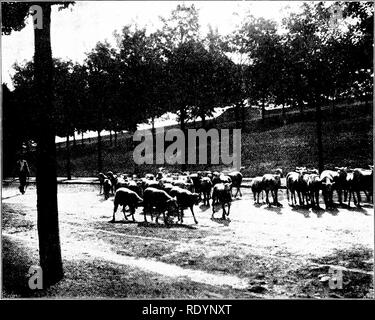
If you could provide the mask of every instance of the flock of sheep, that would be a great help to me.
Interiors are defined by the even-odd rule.
[[[179,222],[183,222],[183,210],[189,207],[196,224],[198,222],[195,216],[193,207],[203,200],[203,204],[209,206],[212,199],[212,218],[215,212],[215,205],[220,204],[222,208],[222,219],[229,215],[232,198],[242,194],[240,189],[243,177],[239,170],[226,173],[222,172],[201,171],[192,173],[186,172],[171,173],[161,167],[157,174],[147,174],[140,179],[135,175],[116,175],[110,171],[105,174],[99,173],[100,191],[107,200],[111,193],[114,194],[114,207],[112,223],[115,221],[115,216],[118,206],[122,206],[125,219],[129,216],[135,221],[134,214],[137,207],[143,206],[144,219],[147,223],[146,214],[150,214],[152,221],[155,214],[157,223],[161,213],[167,225],[171,216],[177,216]],[[319,208],[319,195],[321,190],[326,208],[327,210],[333,208],[333,191],[337,192],[339,203],[347,201],[349,207],[352,196],[355,204],[359,207],[361,202],[360,191],[365,192],[368,201],[372,201],[373,183],[373,165],[368,169],[349,169],[345,167],[335,168],[335,170],[324,170],[320,175],[316,169],[308,169],[304,167],[298,167],[286,175],[287,198],[290,205],[310,206],[314,208]],[[267,205],[282,206],[278,201],[278,191],[281,187],[282,169],[276,169],[273,173],[252,179],[251,187],[255,203],[259,204],[259,196],[265,193]],[[128,216],[124,208],[129,207],[129,212]],[[273,199],[271,204],[269,197],[270,192]]]

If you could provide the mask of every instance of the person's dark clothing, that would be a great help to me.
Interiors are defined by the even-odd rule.
[[[19,189],[22,194],[24,194],[27,181],[27,177],[31,174],[30,173],[27,161],[25,160],[18,160],[17,163],[18,175],[20,184]]]

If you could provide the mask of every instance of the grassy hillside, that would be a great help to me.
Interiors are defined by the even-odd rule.
[[[295,113],[290,113],[284,119],[279,115],[273,115],[263,122],[259,119],[250,120],[242,132],[242,166],[246,167],[243,173],[247,176],[259,175],[279,167],[287,171],[292,169],[296,166],[306,166],[317,167],[317,154],[316,131],[313,111],[309,111],[302,115]],[[324,110],[323,135],[324,159],[325,167],[343,166],[364,167],[373,162],[373,127],[372,104],[341,107],[333,111],[329,108]],[[133,161],[131,141],[128,134],[120,134],[116,146],[110,145],[108,137],[104,139],[103,154],[103,161],[104,171],[111,170],[115,172],[134,172],[143,173],[157,170],[158,165],[148,165],[136,166]],[[96,139],[91,139],[89,144],[87,140],[82,146],[79,140],[76,147],[71,149],[72,176],[93,176],[97,174],[97,158]],[[64,144],[57,150],[58,164],[58,176],[65,176],[65,151]],[[188,166],[188,170],[212,169],[213,170],[226,168],[223,166]],[[228,128],[233,127],[233,123],[221,123],[217,123],[219,128]],[[34,168],[34,155],[30,155],[30,167]]]
[[[250,176],[259,175],[269,171],[276,167],[280,167],[287,171],[299,166],[318,167],[317,156],[316,127],[314,122],[304,122],[287,125],[276,129],[263,132],[247,133],[242,135],[242,162],[246,167],[245,173]],[[341,120],[339,121],[331,120],[324,123],[323,132],[324,164],[326,168],[332,168],[335,166],[344,166],[365,167],[372,162],[372,116],[362,116],[357,118]]]

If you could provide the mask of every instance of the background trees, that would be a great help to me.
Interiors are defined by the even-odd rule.
[[[85,63],[86,77],[87,81],[86,86],[85,116],[90,129],[97,132],[98,139],[97,143],[98,167],[99,172],[103,170],[102,153],[102,148],[101,131],[108,128],[113,129],[112,124],[116,124],[116,107],[119,99],[119,75],[116,63],[117,59],[115,50],[107,43],[98,42],[96,46],[87,56]]]
[[[199,119],[202,127],[206,127],[207,121],[217,107],[233,106],[237,128],[245,128],[247,107],[254,106],[260,108],[262,119],[267,116],[266,108],[281,105],[285,114],[288,107],[298,109],[302,114],[306,108],[316,108],[318,120],[321,106],[330,104],[334,106],[345,99],[367,100],[372,96],[373,8],[372,3],[342,3],[315,2],[303,4],[301,10],[286,17],[281,24],[245,13],[242,20],[231,35],[224,37],[211,27],[204,36],[199,22],[199,11],[193,6],[179,5],[167,17],[161,18],[162,26],[151,33],[146,27],[140,28],[134,25],[127,25],[116,36],[117,45],[113,47],[108,42],[99,42],[87,56],[86,60],[80,64],[59,60],[54,60],[53,102],[54,116],[59,120],[55,127],[57,135],[69,138],[75,132],[96,131],[98,136],[97,153],[98,170],[103,170],[102,151],[102,132],[134,131],[140,123],[151,122],[154,133],[155,119],[168,112],[178,114],[181,129],[185,130],[187,121]],[[32,63],[24,66],[15,66],[16,73],[13,79],[15,90],[10,95],[25,116],[24,127],[19,133],[20,144],[37,138],[37,113],[28,111],[37,108],[36,99],[32,99],[35,76]],[[344,19],[331,23],[335,6],[342,10]],[[67,148],[67,177],[71,176],[69,161],[69,148]],[[11,30],[5,26],[4,32]]]

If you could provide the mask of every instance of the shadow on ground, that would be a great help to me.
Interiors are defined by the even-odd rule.
[[[346,250],[336,250],[333,254],[317,259],[312,259],[313,262],[321,264],[326,266],[311,266],[302,268],[288,273],[302,280],[298,284],[299,290],[298,297],[313,297],[318,294],[324,298],[374,298],[373,275],[359,272],[348,271],[344,269],[342,272],[342,280],[341,278],[342,287],[338,286],[337,287],[329,285],[333,270],[330,270],[329,265],[333,265],[351,269],[361,270],[371,272],[373,269],[373,252],[367,248],[360,246],[355,246]]]
[[[29,279],[28,274],[30,266],[37,264],[34,257],[30,257],[30,253],[26,249],[15,242],[11,241],[6,237],[2,237],[2,241],[3,275],[3,295],[6,297],[28,297],[35,296],[34,291],[29,288],[28,283]]]
[[[139,224],[137,225],[141,227],[154,228],[162,228],[160,229],[167,228],[169,229],[174,228],[178,228],[193,229],[193,230],[197,229],[197,227],[189,225],[177,223],[171,223],[167,224],[161,223],[155,224],[157,223],[143,222],[134,222]]]

